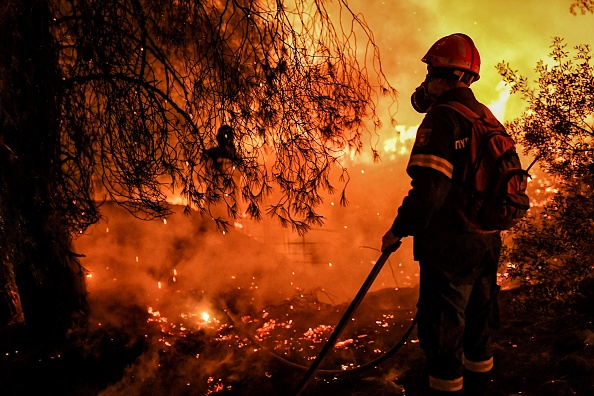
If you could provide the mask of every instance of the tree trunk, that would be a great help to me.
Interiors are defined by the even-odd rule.
[[[72,238],[65,217],[56,201],[61,178],[57,103],[59,98],[60,77],[57,72],[56,48],[50,32],[51,17],[46,0],[5,0],[0,7],[0,131],[0,327],[22,324],[36,336],[61,338],[72,323],[73,314],[86,310],[86,295],[83,270],[72,250]]]

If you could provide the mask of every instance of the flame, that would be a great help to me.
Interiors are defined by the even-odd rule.
[[[398,136],[384,140],[383,149],[385,153],[390,153],[403,156],[408,155],[413,142],[416,136],[418,125],[412,126],[407,126],[399,125],[395,127]]]
[[[506,110],[509,99],[511,95],[511,91],[510,87],[505,85],[506,84],[502,81],[497,85],[496,90],[500,93],[497,99],[489,103],[487,106],[495,116],[498,119],[503,122],[506,118]]]
[[[186,337],[190,334],[201,331],[206,331],[217,335],[216,337],[219,341],[229,339],[227,336],[223,335],[223,330],[227,328],[229,324],[223,324],[210,312],[204,309],[204,306],[209,305],[207,302],[203,302],[195,307],[195,311],[186,312],[182,312],[176,315],[174,314],[175,319],[171,320],[159,310],[155,309],[152,305],[147,307],[147,313],[149,314],[148,323],[154,323],[159,326],[161,335],[158,339],[164,346],[171,347],[175,342],[178,337]],[[165,308],[168,310],[180,308],[178,307]],[[159,304],[158,300],[154,303]],[[196,354],[196,358],[200,357]]]

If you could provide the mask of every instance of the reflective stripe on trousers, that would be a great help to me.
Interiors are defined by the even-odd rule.
[[[430,376],[429,379],[429,384],[430,388],[438,391],[445,392],[454,392],[462,390],[463,386],[463,379],[462,377],[455,379],[449,380],[441,379]]]
[[[490,358],[484,361],[480,361],[476,362],[475,361],[471,361],[465,358],[464,361],[464,366],[468,371],[478,373],[485,373],[489,371],[493,368],[493,357]]]
[[[440,379],[430,376],[429,378],[430,384],[430,388],[438,391],[445,392],[454,392],[462,390],[463,386],[463,377],[451,380]],[[493,357],[492,357],[484,361],[476,362],[464,359],[464,367],[469,371],[473,373],[486,373],[492,370],[494,365],[493,362]]]

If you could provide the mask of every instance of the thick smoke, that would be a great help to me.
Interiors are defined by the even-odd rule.
[[[375,163],[369,159],[369,153],[345,162],[351,177],[347,192],[350,203],[346,208],[338,206],[338,197],[328,196],[322,210],[327,224],[302,238],[267,218],[261,224],[245,220],[229,234],[223,235],[208,222],[195,215],[188,218],[177,214],[166,223],[138,221],[120,211],[105,207],[103,213],[107,221],[96,226],[90,235],[81,236],[77,244],[79,251],[87,256],[83,263],[91,272],[89,289],[96,294],[114,289],[132,299],[149,299],[178,290],[189,289],[213,293],[236,287],[258,287],[264,297],[291,295],[298,288],[306,289],[320,287],[340,301],[353,295],[377,256],[381,236],[390,225],[398,207],[410,184],[404,171],[411,139],[404,142],[404,154],[382,151],[385,142],[399,138],[398,133],[389,122],[386,107],[385,122],[378,136],[372,141],[380,151],[382,161]],[[482,78],[473,87],[478,99],[488,104],[500,99],[500,79],[494,67],[503,59],[528,76],[538,60],[546,58],[552,35],[566,37],[570,46],[584,41],[583,32],[592,31],[587,19],[573,16],[564,2],[555,2],[544,7],[541,2],[523,2],[501,1],[478,5],[464,1],[436,1],[423,2],[401,1],[366,2],[356,0],[349,3],[355,12],[362,10],[380,48],[384,70],[400,94],[396,121],[401,129],[416,127],[423,116],[414,112],[409,104],[409,95],[424,78],[425,68],[420,59],[430,45],[440,36],[462,31],[474,38],[482,57]],[[388,267],[378,282],[379,287],[414,286],[415,267],[408,240],[391,261],[395,278]],[[521,109],[509,99],[505,119],[514,116]]]

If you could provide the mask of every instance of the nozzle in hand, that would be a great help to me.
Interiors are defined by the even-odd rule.
[[[382,238],[382,244],[381,251],[384,252],[393,252],[397,250],[401,244],[401,237],[395,236],[390,229],[384,235]]]

